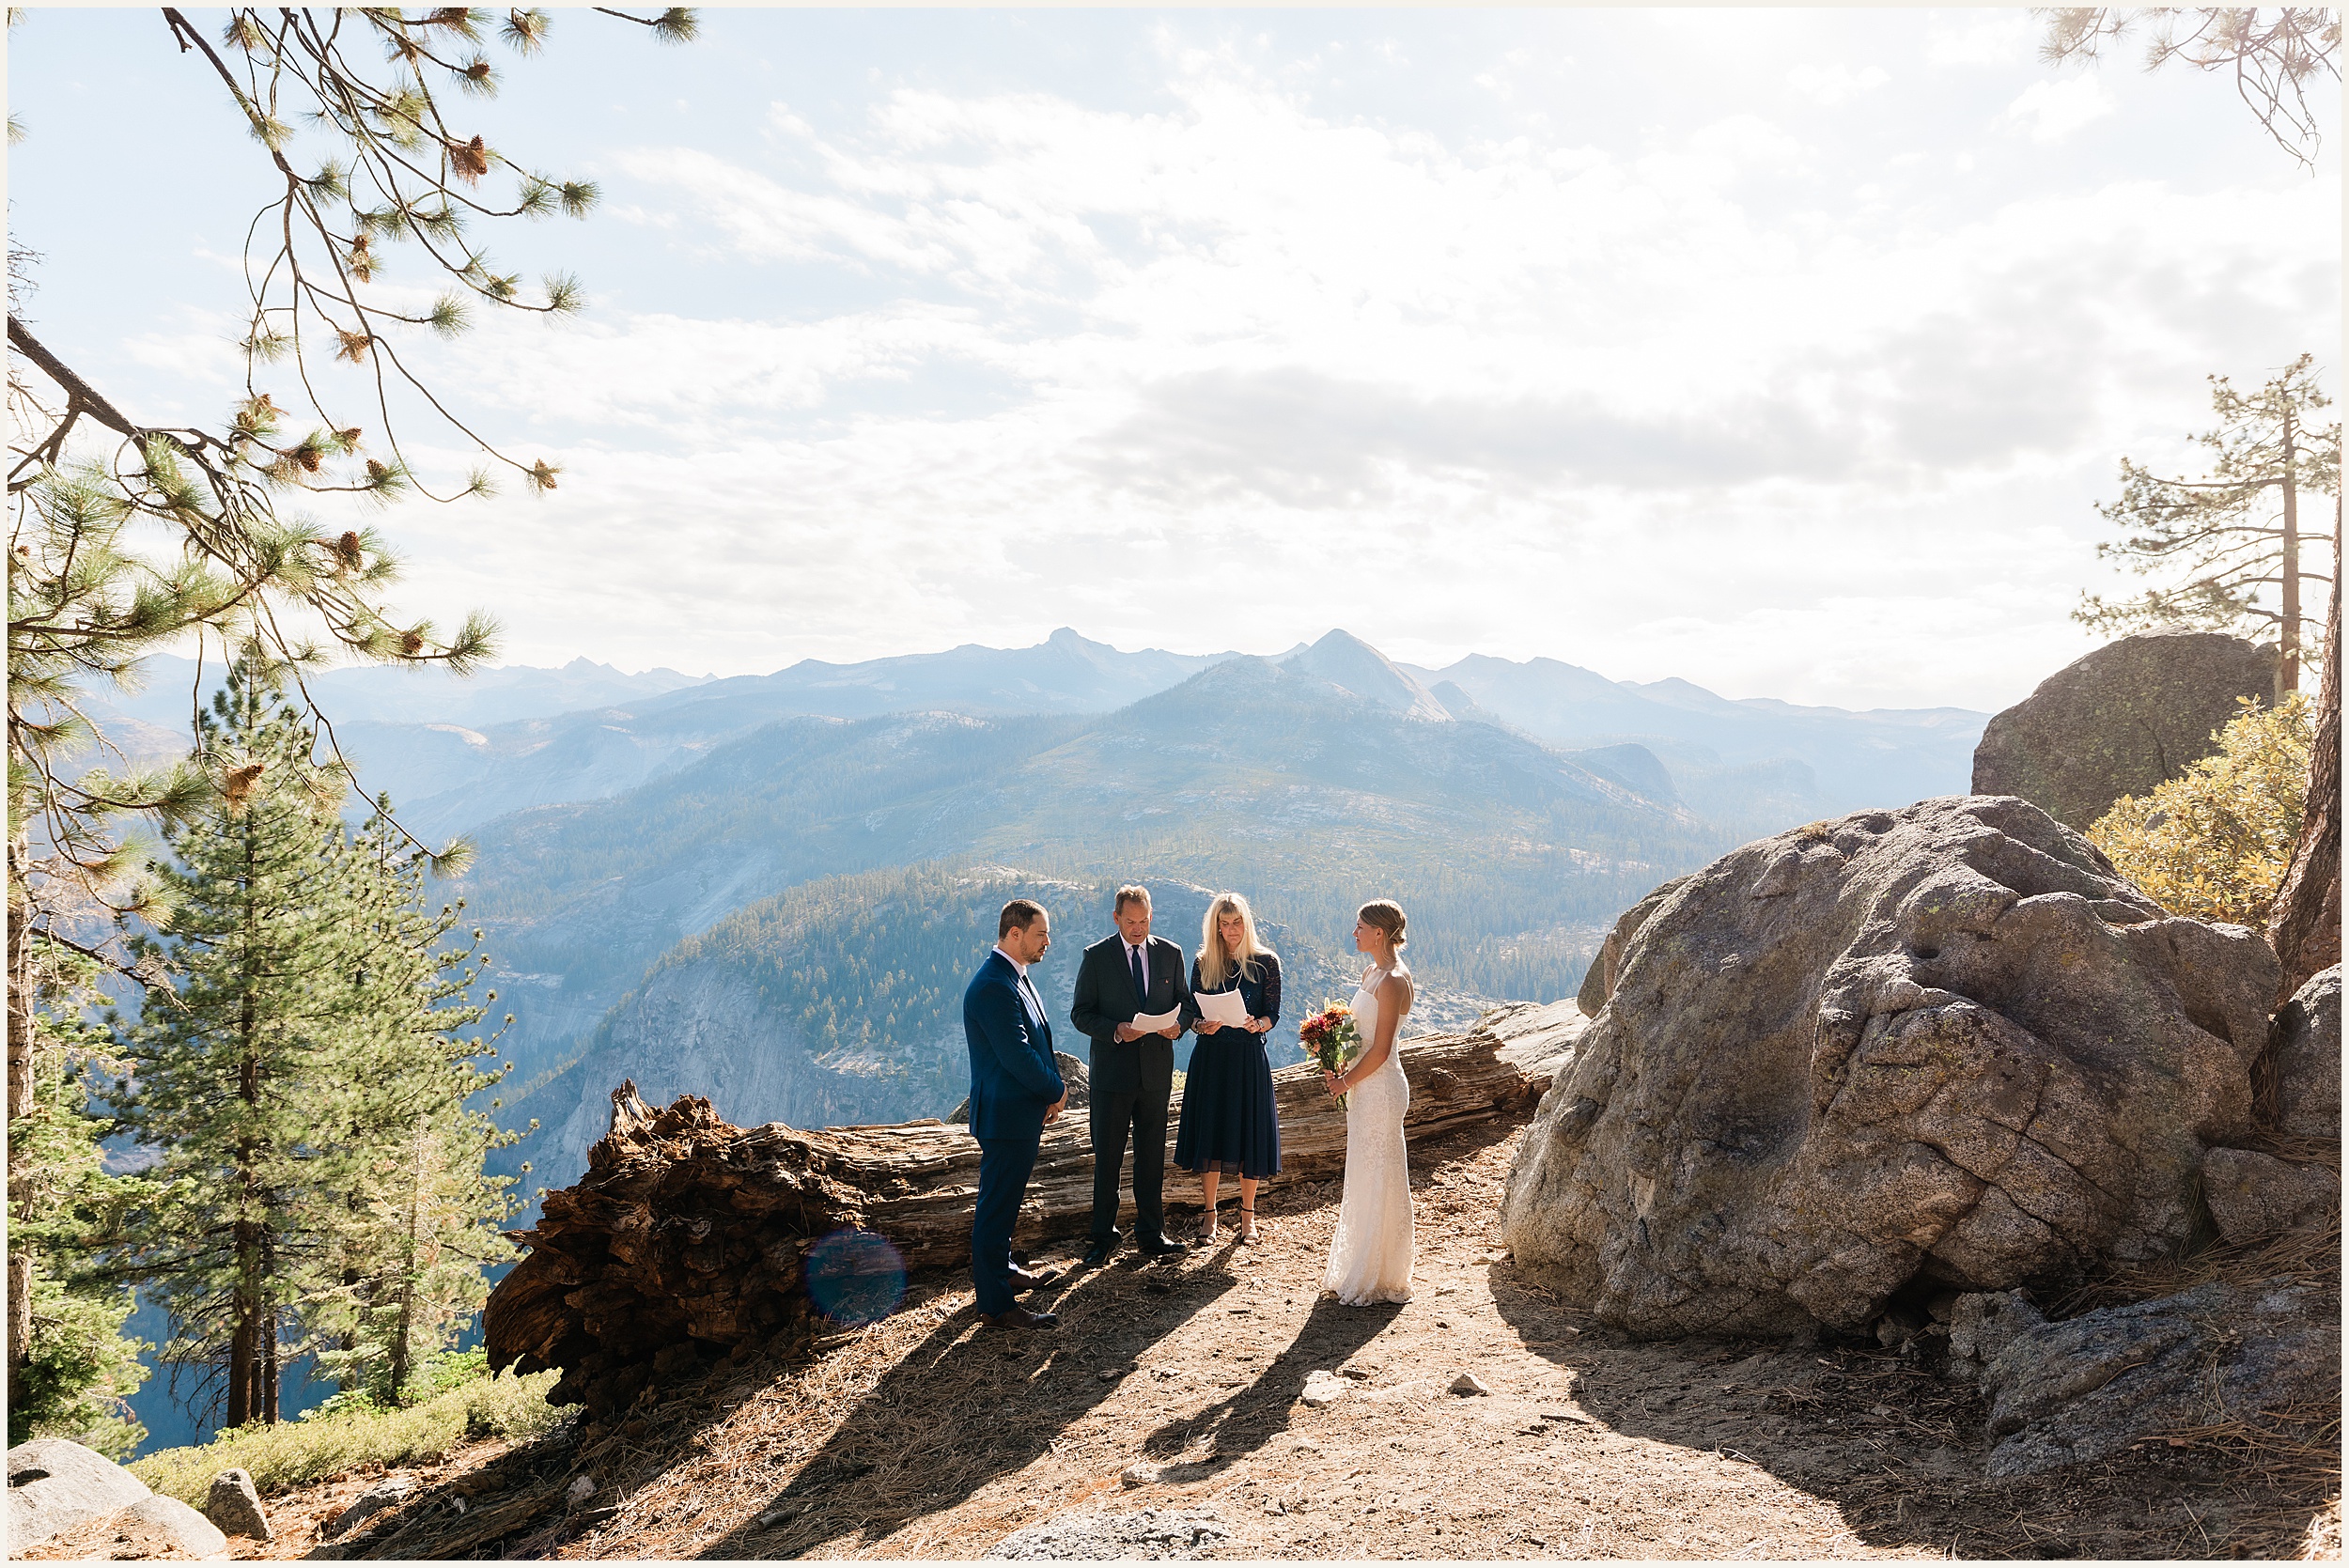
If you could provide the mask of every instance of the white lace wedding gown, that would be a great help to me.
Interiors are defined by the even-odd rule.
[[[1342,1205],[1323,1285],[1346,1305],[1409,1301],[1414,1262],[1413,1216],[1403,1126],[1410,1091],[1400,1062],[1399,1038],[1379,1068],[1357,1084],[1347,1096],[1347,1138]],[[1363,1048],[1375,1038],[1380,1004],[1375,990],[1392,973],[1408,973],[1399,962],[1392,971],[1374,969],[1350,1003]]]

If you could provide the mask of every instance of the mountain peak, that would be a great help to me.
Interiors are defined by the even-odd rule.
[[[1301,652],[1282,660],[1283,667],[1311,675],[1374,703],[1430,722],[1450,722],[1454,717],[1441,702],[1374,647],[1342,629],[1334,629]]]

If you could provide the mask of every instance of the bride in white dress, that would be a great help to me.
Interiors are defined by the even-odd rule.
[[[1414,1261],[1413,1218],[1403,1126],[1410,1093],[1394,1043],[1401,1018],[1409,1009],[1414,991],[1408,968],[1398,955],[1405,941],[1406,919],[1400,906],[1383,898],[1361,906],[1354,934],[1356,947],[1374,960],[1350,1002],[1361,1047],[1343,1074],[1323,1073],[1330,1094],[1346,1095],[1347,1140],[1342,1205],[1323,1285],[1347,1306],[1409,1301]]]

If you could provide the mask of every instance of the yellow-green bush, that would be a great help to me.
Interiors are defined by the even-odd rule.
[[[2215,735],[2219,749],[2141,798],[2123,797],[2087,833],[2123,876],[2175,914],[2262,927],[2287,868],[2301,825],[2313,725],[2307,699],[2296,692],[2274,709],[2242,698],[2243,711]]]
[[[284,1492],[371,1463],[392,1466],[436,1462],[466,1438],[497,1436],[521,1439],[546,1431],[565,1415],[543,1400],[559,1374],[552,1371],[522,1377],[507,1374],[459,1384],[407,1409],[345,1407],[271,1426],[257,1424],[219,1434],[208,1444],[156,1452],[131,1464],[131,1470],[154,1490],[202,1507],[212,1477],[226,1468],[243,1468],[263,1495]]]

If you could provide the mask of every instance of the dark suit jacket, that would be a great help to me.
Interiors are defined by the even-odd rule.
[[[1071,1022],[1092,1041],[1090,1087],[1094,1094],[1135,1094],[1149,1090],[1163,1097],[1171,1093],[1173,1042],[1159,1033],[1122,1043],[1115,1039],[1115,1027],[1139,1016],[1178,1010],[1188,1015],[1190,1003],[1184,952],[1176,943],[1154,935],[1147,941],[1149,995],[1137,999],[1122,937],[1113,935],[1084,949],[1072,1000]]]
[[[1063,1097],[1064,1084],[1055,1063],[1049,1022],[1032,1011],[1019,990],[1017,970],[1001,953],[991,952],[965,991],[964,1025],[971,1062],[970,1130],[974,1139],[1039,1137],[1047,1110]]]

